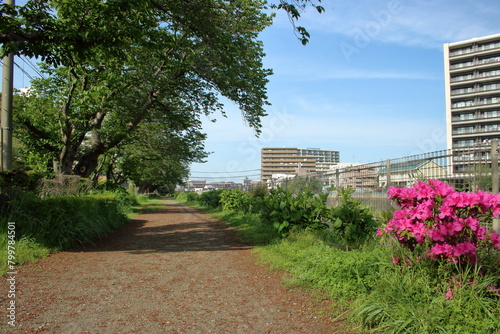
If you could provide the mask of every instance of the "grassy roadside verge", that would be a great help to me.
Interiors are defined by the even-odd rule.
[[[26,198],[14,204],[8,217],[3,217],[0,229],[0,275],[4,275],[9,269],[9,264],[15,266],[36,261],[55,252],[82,244],[91,242],[113,232],[123,224],[141,213],[164,208],[162,199],[139,196],[135,198],[119,196],[111,193],[73,197],[52,198],[45,200],[33,198]]]
[[[236,228],[242,239],[254,245],[253,250],[263,264],[285,272],[285,283],[292,287],[300,287],[310,291],[312,295],[326,296],[335,312],[330,315],[333,321],[340,319],[345,320],[352,326],[351,333],[500,333],[500,291],[498,287],[498,276],[485,275],[481,267],[472,267],[468,271],[453,263],[444,263],[437,267],[433,262],[392,244],[382,238],[376,238],[354,248],[343,247],[331,241],[328,235],[329,231],[304,231],[294,230],[285,238],[278,237],[269,224],[264,223],[258,215],[231,211],[212,210],[206,212]],[[450,272],[459,272],[459,275],[449,276]],[[195,203],[180,200],[189,206]],[[492,256],[499,256],[496,251]],[[193,206],[204,208],[198,204]],[[449,296],[451,290],[454,296]]]

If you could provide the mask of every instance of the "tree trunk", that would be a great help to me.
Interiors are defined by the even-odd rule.
[[[63,174],[68,175],[72,173],[74,160],[75,160],[75,152],[66,146],[62,151],[59,158],[60,172]]]
[[[73,170],[73,174],[78,175],[84,178],[88,178],[91,174],[98,166],[98,159],[102,152],[94,151],[91,150],[82,156],[78,163],[76,165]]]

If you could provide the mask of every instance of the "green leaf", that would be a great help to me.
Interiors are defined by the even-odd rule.
[[[341,227],[343,222],[341,222],[343,221],[339,218],[338,217],[332,225],[332,227],[336,228],[340,228]]]

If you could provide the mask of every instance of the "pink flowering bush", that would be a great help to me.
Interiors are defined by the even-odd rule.
[[[422,245],[425,250],[424,255],[428,258],[434,260],[444,259],[453,263],[478,263],[478,247],[500,249],[500,236],[495,232],[485,228],[492,223],[492,218],[500,215],[500,195],[479,191],[475,193],[456,192],[453,187],[435,179],[427,182],[420,181],[410,188],[389,187],[388,192],[389,198],[399,205],[401,209],[394,212],[393,217],[384,228],[378,230],[377,235],[391,234],[395,236],[399,242],[413,251],[417,245]]]

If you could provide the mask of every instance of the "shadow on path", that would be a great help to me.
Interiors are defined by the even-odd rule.
[[[208,214],[204,214],[198,209],[183,205],[171,199],[165,199],[165,203],[160,206],[168,205],[168,209],[160,209],[140,214],[134,219],[126,223],[115,232],[91,245],[87,245],[70,250],[70,252],[121,251],[138,254],[170,252],[242,250],[252,248],[238,240],[235,231],[219,221],[210,218]]]

